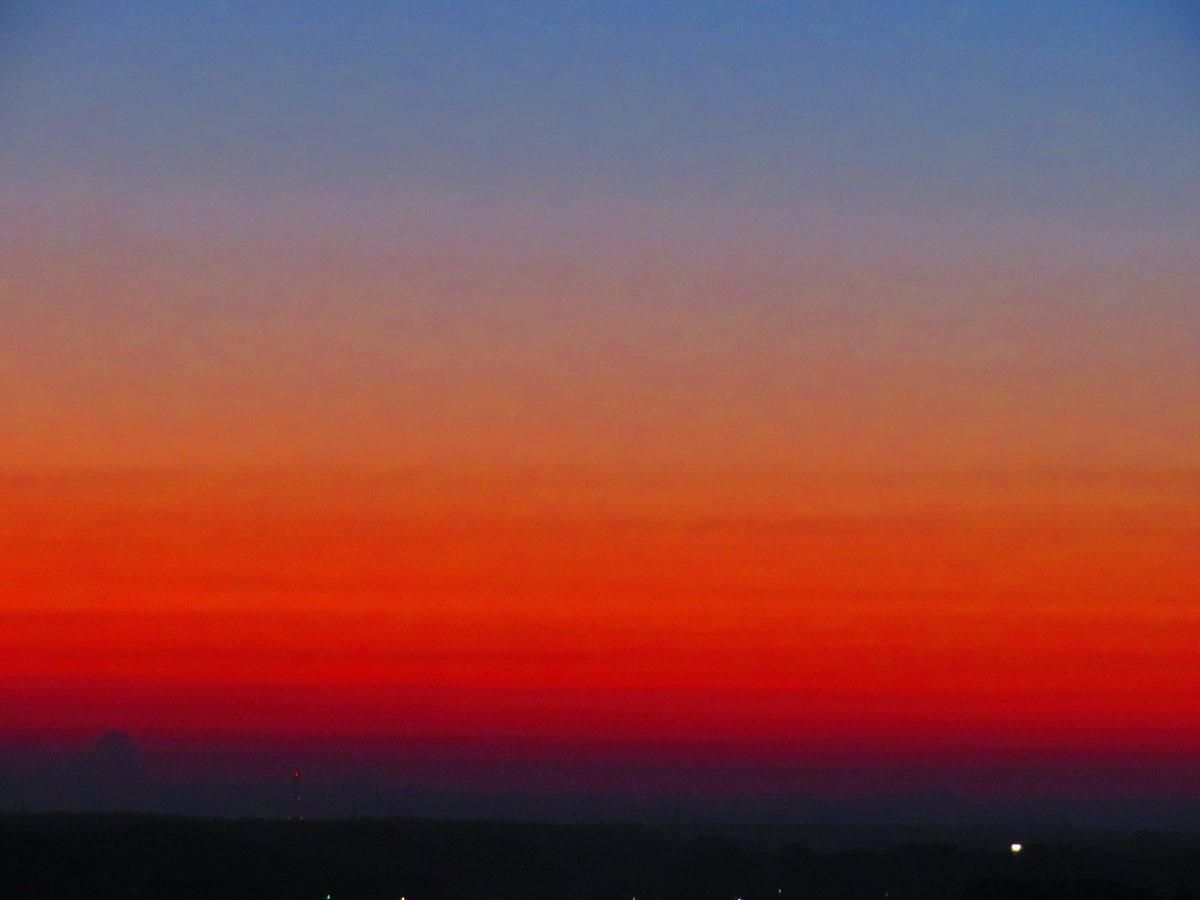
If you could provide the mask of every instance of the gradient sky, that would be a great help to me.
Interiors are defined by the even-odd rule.
[[[0,5],[0,718],[6,742],[85,739],[118,726],[157,750],[277,760],[363,759],[403,779],[421,748],[457,747],[422,776],[478,785],[502,756],[508,784],[594,788],[759,789],[1200,792],[1200,665],[1200,13],[1181,2],[479,3],[137,2]]]

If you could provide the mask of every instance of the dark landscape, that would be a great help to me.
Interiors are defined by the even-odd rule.
[[[0,816],[0,863],[4,896],[18,898],[312,898],[318,900],[505,898],[640,898],[644,900],[759,900],[763,898],[903,898],[983,900],[1010,898],[1089,898],[1186,900],[1200,890],[1200,832],[1131,832],[1040,829],[1028,834],[1020,852],[1012,852],[1010,832],[984,828],[792,827],[678,829],[627,824],[569,825],[401,818],[312,820],[212,819],[159,816],[39,814]]]

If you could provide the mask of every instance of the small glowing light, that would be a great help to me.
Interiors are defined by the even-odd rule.
[[[1022,844],[1018,843],[1012,843],[1010,848],[1012,853],[1015,854],[1022,852]]]

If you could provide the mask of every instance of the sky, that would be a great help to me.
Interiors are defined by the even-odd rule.
[[[80,748],[119,728],[172,776],[367,767],[392,782],[464,788],[697,793],[955,791],[981,796],[1200,795],[1200,565],[1200,14],[1187,2],[1046,2],[548,3],[84,2],[0,3],[0,746]]]

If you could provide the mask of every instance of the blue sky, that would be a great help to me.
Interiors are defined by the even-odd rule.
[[[1200,37],[1196,13],[1181,2],[963,2],[737,3],[147,3],[16,5],[10,10],[0,106],[0,156],[10,181],[75,179],[263,186],[279,182],[367,189],[383,184],[495,193],[517,185],[557,193],[715,192],[767,204],[817,197],[886,206],[944,205],[1187,221],[1200,206]]]

